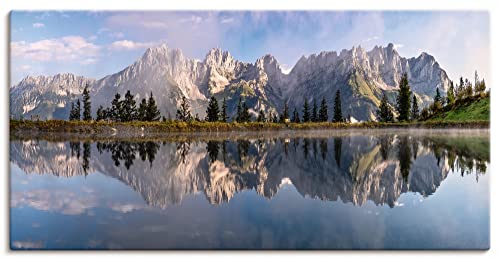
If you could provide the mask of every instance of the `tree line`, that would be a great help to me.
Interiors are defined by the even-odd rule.
[[[304,102],[302,108],[302,116],[300,116],[296,108],[295,108],[290,118],[288,102],[285,101],[283,111],[278,115],[270,110],[266,116],[265,110],[260,109],[255,121],[260,122],[287,123],[286,122],[300,123],[313,122],[326,122],[329,120],[328,111],[328,106],[325,98],[323,98],[319,106],[319,108],[315,98],[313,101],[312,110],[308,101],[304,97]],[[216,98],[212,95],[207,107],[205,121],[212,122],[228,122],[229,118],[227,111],[227,106],[226,99],[224,98],[220,107]],[[236,114],[233,118],[233,121],[240,123],[253,121],[247,103],[240,97],[238,101]],[[180,104],[176,112],[176,119],[180,121],[192,121],[197,119],[192,116],[189,104],[187,98],[183,96]],[[342,116],[342,107],[341,103],[340,90],[337,90],[334,102],[334,114],[331,122],[342,122],[346,121]]]
[[[136,120],[139,121],[159,121],[161,116],[152,92],[150,94],[149,99],[143,98],[138,107],[133,95],[131,93],[129,89],[122,100],[120,93],[117,93],[112,101],[110,107],[104,108],[102,105],[97,108],[95,120],[97,121],[106,120],[112,120],[118,122],[128,122]],[[91,113],[91,102],[89,89],[87,84],[84,89],[82,94],[83,114],[81,110],[81,103],[79,99],[71,103],[71,108],[69,118],[70,121],[89,121],[93,120]]]
[[[399,82],[395,107],[395,112],[393,109],[385,93],[383,95],[377,113],[377,117],[380,122],[393,122],[396,120],[402,122],[413,120],[424,120],[434,113],[438,112],[446,106],[452,106],[456,102],[467,98],[480,97],[484,95],[487,87],[484,79],[480,80],[476,70],[474,84],[466,78],[460,77],[459,83],[454,85],[453,81],[449,81],[448,89],[445,98],[441,94],[439,88],[436,88],[436,93],[433,101],[429,106],[424,108],[420,111],[418,104],[417,97],[411,90],[406,72],[403,74]],[[398,114],[395,119],[394,114]]]

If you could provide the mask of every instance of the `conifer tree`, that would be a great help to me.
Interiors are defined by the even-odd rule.
[[[284,107],[282,114],[280,116],[280,122],[284,123],[286,119],[289,119],[289,115],[288,106],[287,102],[285,100]]]
[[[412,120],[417,120],[419,117],[419,109],[417,101],[416,95],[413,95],[413,100],[412,105],[411,116]]]
[[[411,98],[411,92],[410,87],[408,82],[408,78],[406,73],[404,73],[399,83],[399,87],[397,101],[397,111],[399,115],[398,118],[399,121],[408,121],[410,116]]]
[[[447,92],[447,104],[449,105],[454,104],[455,100],[455,91],[453,81],[450,81],[449,86]]]
[[[316,99],[313,99],[313,105],[311,115],[311,121],[313,122],[317,122],[318,120],[318,109]]]
[[[71,102],[71,107],[69,116],[69,120],[71,121],[75,120],[75,106],[74,102]]]
[[[306,99],[304,98],[303,110],[302,111],[303,115],[302,120],[304,122],[309,122],[310,120],[310,116],[309,105]]]
[[[209,102],[206,112],[206,121],[213,122],[219,121],[219,106],[217,101],[215,97],[213,96],[212,96]]]
[[[436,88],[436,94],[434,98],[434,102],[437,103],[443,104],[442,103],[442,98],[440,93],[439,88]]]
[[[120,99],[121,99],[121,95],[118,93],[116,93],[114,99],[112,100],[112,104],[110,112],[111,114],[111,119],[115,121],[120,121],[121,117],[122,109],[123,104]]]
[[[96,113],[96,121],[98,121],[105,120],[106,116],[105,114],[105,110],[102,105],[100,105],[97,110]]]
[[[137,111],[137,120],[142,121],[148,121],[147,118],[147,114],[148,104],[145,98],[144,97],[141,101],[141,102]]]
[[[467,78],[465,81],[465,95],[466,97],[470,97],[473,96],[473,89],[472,84]]]
[[[464,77],[460,77],[459,82],[459,84],[456,89],[456,99],[459,100],[463,98],[465,93],[465,84],[463,78]]]
[[[336,93],[334,103],[334,109],[333,122],[341,122],[343,121],[342,114],[342,107],[341,103],[340,90],[337,90]]]
[[[150,96],[148,100],[146,112],[146,117],[147,121],[159,121],[161,116],[161,114],[157,106],[152,92],[150,92]]]
[[[321,102],[318,116],[318,120],[321,122],[325,122],[328,121],[328,109],[326,101],[327,100],[323,97],[323,98]]]
[[[187,98],[184,96],[182,96],[180,107],[177,109],[176,114],[176,118],[181,121],[190,121],[193,119],[191,114],[190,107],[188,103]]]
[[[79,99],[78,98],[75,106],[74,119],[75,120],[80,121],[81,117],[81,104]]]
[[[300,117],[298,112],[296,108],[294,108],[292,119],[292,122],[296,123],[300,123]]]
[[[236,120],[238,123],[242,122],[242,114],[243,109],[242,98],[240,97],[238,101],[237,107],[237,111]]]
[[[251,116],[249,112],[249,109],[246,103],[247,102],[243,102],[241,114],[241,119],[240,117],[241,122],[250,122],[251,120]]]
[[[227,109],[226,98],[223,99],[222,108],[220,114],[220,121],[223,122],[227,122],[228,118],[227,113]]]
[[[129,89],[125,94],[122,107],[122,112],[120,116],[122,122],[128,122],[136,119],[137,118],[137,114],[136,101],[135,102],[134,97],[131,93]]]
[[[388,102],[387,96],[384,93],[381,101],[379,106],[379,110],[377,112],[378,120],[381,122],[392,122],[393,120],[393,115],[392,110]]]
[[[91,103],[90,98],[88,85],[86,85],[83,91],[82,97],[83,103],[83,120],[86,121],[90,121],[92,120],[91,111]]]

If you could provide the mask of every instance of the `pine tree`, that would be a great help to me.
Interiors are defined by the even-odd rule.
[[[480,82],[477,70],[475,70],[474,83],[474,92],[477,94],[481,93],[480,92]]]
[[[417,101],[416,95],[413,95],[413,100],[412,105],[411,116],[412,120],[417,120],[419,117],[419,109]]]
[[[97,110],[96,113],[96,121],[98,121],[105,120],[106,116],[105,114],[105,110],[102,105],[100,105]]]
[[[324,97],[321,102],[318,116],[318,120],[321,122],[325,122],[328,121],[328,109],[327,105],[326,100]]]
[[[342,107],[341,103],[340,90],[337,90],[336,93],[334,103],[334,109],[333,122],[341,122],[343,121],[342,114]]]
[[[450,81],[449,86],[447,92],[447,104],[450,105],[454,104],[455,100],[455,91],[453,81]]]
[[[250,116],[248,105],[247,107],[246,102],[243,102],[241,114],[241,119],[240,117],[241,122],[250,122],[251,120],[251,114]]]
[[[213,122],[219,121],[219,106],[217,101],[215,97],[213,96],[212,96],[209,102],[206,112],[206,121]]]
[[[393,120],[393,115],[392,110],[388,102],[387,96],[384,93],[381,101],[379,106],[379,110],[377,111],[378,119],[381,122],[392,122]]]
[[[313,106],[311,116],[311,121],[313,122],[317,122],[318,120],[318,108],[317,104],[316,99],[313,99]]]
[[[142,121],[148,121],[147,118],[147,114],[148,104],[145,98],[144,97],[141,101],[141,102],[137,111],[137,120]]]
[[[408,121],[410,116],[411,98],[411,92],[410,87],[408,82],[408,78],[406,73],[404,73],[399,83],[399,87],[397,101],[397,111],[399,115],[398,118],[399,121]]]
[[[309,122],[310,120],[310,116],[309,105],[306,99],[304,98],[303,110],[302,111],[303,115],[302,120],[304,122]]]
[[[289,115],[288,106],[287,102],[285,100],[283,112],[280,116],[280,122],[282,122],[282,123],[286,121],[286,119],[289,119]]]
[[[188,103],[187,98],[184,96],[182,96],[180,107],[177,109],[176,114],[176,118],[181,121],[190,121],[193,119],[190,111],[190,107]]]
[[[146,112],[146,120],[149,121],[159,121],[161,116],[161,114],[157,106],[152,92],[150,92],[150,96],[148,100]]]
[[[86,121],[90,121],[92,120],[91,111],[91,103],[90,98],[88,85],[86,85],[83,91],[82,97],[83,105],[83,120]]]
[[[266,122],[266,117],[264,111],[261,109],[259,112],[257,119],[257,122]]]
[[[300,118],[299,113],[298,113],[296,108],[294,108],[292,119],[292,122],[296,123],[300,123]]]
[[[470,97],[473,96],[473,89],[472,84],[467,78],[465,81],[465,95],[466,97]]]
[[[463,78],[464,77],[460,77],[459,82],[459,84],[457,88],[456,89],[456,99],[459,100],[463,98],[465,93],[465,84]]]
[[[238,101],[237,110],[236,120],[238,123],[242,122],[242,114],[243,109],[242,98],[240,97]]]
[[[80,121],[81,115],[81,106],[79,98],[76,103],[74,115],[74,120]]]
[[[220,121],[223,122],[227,122],[228,118],[227,113],[227,107],[226,100],[225,98],[223,99],[222,108],[220,114]]]
[[[434,102],[437,103],[443,104],[442,103],[442,98],[440,93],[439,88],[436,88],[436,94],[434,98]]]
[[[121,117],[122,109],[123,104],[120,99],[121,99],[121,95],[118,93],[116,93],[114,99],[112,100],[112,104],[110,112],[111,114],[111,119],[115,121],[120,121]]]
[[[134,97],[131,93],[129,89],[125,94],[123,102],[121,117],[121,122],[128,122],[136,119],[137,118],[137,114],[136,101],[135,102]]]
[[[75,120],[75,106],[74,102],[71,102],[71,107],[69,116],[69,120],[71,121]]]

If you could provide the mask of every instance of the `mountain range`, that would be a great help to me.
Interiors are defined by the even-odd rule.
[[[90,87],[93,115],[100,104],[107,108],[117,92],[123,96],[128,89],[135,95],[137,101],[148,96],[151,91],[155,95],[161,114],[169,118],[173,118],[182,96],[186,96],[191,105],[193,115],[198,114],[199,118],[204,118],[207,104],[211,96],[215,96],[219,101],[226,97],[229,117],[233,118],[236,113],[238,100],[242,96],[255,118],[259,111],[278,113],[282,111],[285,102],[288,102],[291,112],[295,108],[300,112],[305,98],[311,103],[315,100],[319,103],[324,96],[329,106],[329,116],[333,115],[333,102],[336,90],[340,90],[344,117],[353,117],[357,120],[364,121],[376,120],[376,111],[383,94],[387,95],[391,103],[395,104],[396,92],[399,80],[403,73],[407,73],[411,89],[417,96],[421,106],[429,105],[438,87],[443,94],[449,84],[449,78],[434,57],[424,52],[417,57],[409,58],[401,57],[392,43],[385,47],[376,46],[369,52],[358,46],[348,50],[323,52],[301,57],[288,74],[284,73],[277,59],[269,54],[258,59],[253,63],[242,62],[234,58],[229,52],[216,48],[210,50],[202,61],[185,57],[180,49],[173,49],[164,44],[147,50],[136,62],[119,72],[96,80],[67,73],[50,76],[28,76],[10,88],[10,118],[28,118],[32,115],[36,115],[43,119],[68,119],[71,102],[80,97],[86,84]]]

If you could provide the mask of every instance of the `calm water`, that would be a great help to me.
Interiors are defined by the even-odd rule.
[[[109,141],[96,142],[27,140],[10,140],[10,202],[10,244],[13,249],[181,249],[187,248],[252,249],[415,249],[423,248],[489,249],[489,132],[477,132],[408,134],[388,131],[382,134],[352,133],[333,133],[281,134],[275,137],[229,136],[223,137],[183,136],[135,142]]]

